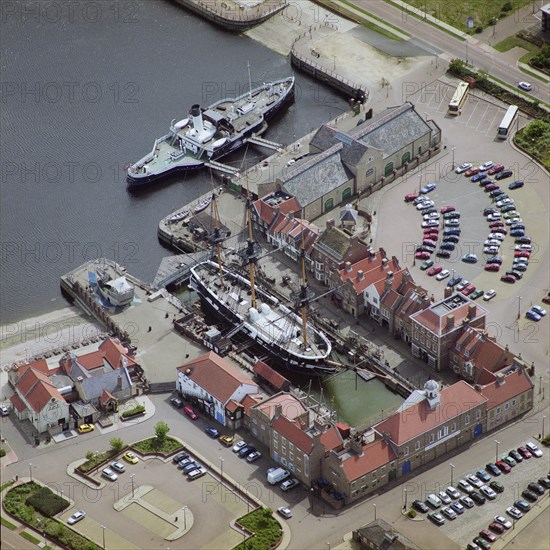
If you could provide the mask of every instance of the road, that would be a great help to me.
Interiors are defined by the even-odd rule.
[[[517,68],[499,58],[498,53],[493,54],[483,49],[483,43],[474,39],[470,41],[462,41],[432,25],[416,18],[383,1],[363,0],[353,0],[351,3],[367,11],[432,46],[434,55],[443,52],[452,58],[458,58],[466,60],[471,64],[480,69],[486,70],[493,76],[515,87],[519,81],[527,80],[527,76]],[[543,101],[548,102],[550,97],[550,86],[541,82],[536,82],[531,95]]]

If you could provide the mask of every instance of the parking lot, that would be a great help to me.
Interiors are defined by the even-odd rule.
[[[453,521],[445,519],[445,525],[437,526],[427,519],[422,524],[423,528],[430,530],[436,536],[441,531],[463,548],[483,529],[487,529],[495,515],[502,515],[513,523],[513,529],[519,529],[525,524],[533,520],[538,510],[548,498],[548,489],[536,503],[531,503],[532,509],[514,523],[511,517],[506,513],[506,509],[514,504],[515,499],[523,499],[521,493],[529,483],[547,475],[548,471],[548,459],[546,454],[542,457],[525,460],[514,467],[510,473],[490,478],[500,482],[505,487],[504,492],[498,494],[495,500],[488,500],[482,505],[476,505],[470,509],[466,508],[463,514],[459,515]],[[414,483],[406,483],[403,488],[407,490],[408,505],[415,499],[424,500],[429,492],[444,491],[450,484],[451,469],[449,472],[449,479],[441,480],[429,488],[425,488],[422,495],[418,490],[419,486]],[[475,471],[463,471],[458,463],[453,470],[453,483],[456,488],[459,479],[465,479],[467,475],[475,474]],[[486,462],[495,462],[496,455],[486,457]],[[499,458],[510,450],[502,448],[499,452]],[[483,468],[485,464],[480,464],[478,468]],[[501,536],[495,534],[498,540]],[[461,491],[461,496],[466,494]],[[518,442],[518,446],[524,443]]]

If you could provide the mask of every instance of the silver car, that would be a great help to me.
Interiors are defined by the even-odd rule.
[[[102,470],[102,476],[110,480],[111,481],[116,481],[118,477],[116,473],[111,469],[110,468],[106,468]]]

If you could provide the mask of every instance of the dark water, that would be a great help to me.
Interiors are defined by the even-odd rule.
[[[59,277],[89,259],[102,256],[112,258],[127,266],[130,272],[147,281],[152,281],[161,258],[170,253],[157,242],[156,228],[160,218],[208,190],[212,182],[205,172],[137,196],[126,193],[123,166],[140,158],[151,149],[155,138],[165,133],[172,118],[183,118],[192,103],[208,104],[218,99],[244,91],[248,85],[247,61],[250,61],[253,84],[292,74],[289,60],[242,36],[230,34],[164,0],[120,2],[2,1],[1,125],[1,213],[0,224],[2,248],[0,302],[3,324],[65,306],[59,290]],[[270,128],[264,137],[286,144],[348,108],[344,99],[323,86],[297,73],[297,101]],[[247,161],[260,154],[258,149],[247,152]]]

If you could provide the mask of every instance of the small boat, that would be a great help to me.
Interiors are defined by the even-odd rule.
[[[130,284],[124,276],[114,279],[104,270],[98,267],[95,272],[96,276],[97,286],[98,293],[113,306],[123,307],[131,303],[134,297],[135,290],[133,285]]]
[[[176,223],[184,219],[189,215],[190,211],[186,209],[174,214],[168,218],[167,223],[170,224]]]
[[[212,200],[212,199],[211,195],[198,203],[194,209],[194,213],[198,213],[206,209],[210,204]]]

